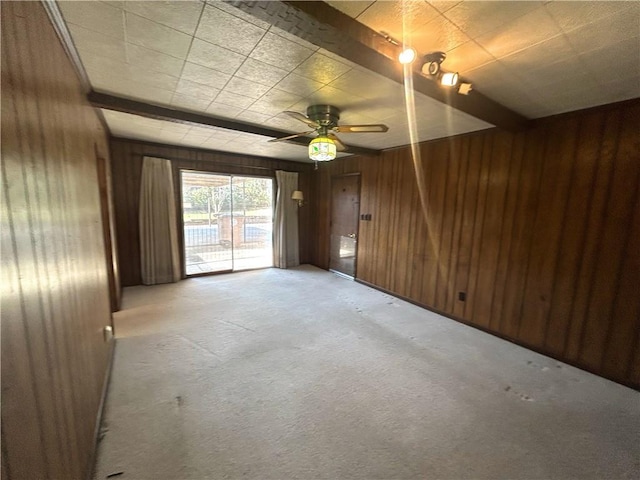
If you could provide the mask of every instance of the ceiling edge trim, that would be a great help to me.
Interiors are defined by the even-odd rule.
[[[40,0],[68,57],[71,62],[82,85],[86,92],[91,91],[91,83],[79,55],[63,16],[56,1],[54,0]]]

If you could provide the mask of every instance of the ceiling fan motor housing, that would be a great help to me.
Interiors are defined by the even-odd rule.
[[[329,105],[312,105],[307,108],[307,117],[315,121],[320,125],[324,127],[333,127],[337,125],[340,117],[340,110],[336,107]]]

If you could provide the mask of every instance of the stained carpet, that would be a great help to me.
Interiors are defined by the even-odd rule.
[[[317,268],[304,266],[289,270],[272,269],[190,279],[175,284],[125,289],[123,310],[115,316],[117,344],[94,478],[143,479],[564,479],[638,478],[639,471],[640,394],[634,391]]]

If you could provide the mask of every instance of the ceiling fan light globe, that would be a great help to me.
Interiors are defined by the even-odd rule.
[[[327,137],[319,136],[310,142],[308,151],[310,159],[316,161],[329,161],[335,159],[337,154],[336,144],[333,140]]]

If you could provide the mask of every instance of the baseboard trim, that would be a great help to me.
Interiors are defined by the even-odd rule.
[[[116,340],[114,337],[110,342],[107,368],[103,383],[100,402],[98,409],[94,430],[92,450],[85,470],[87,473],[85,476],[86,480],[92,480],[94,476],[97,457],[97,453],[99,445],[100,429],[102,422],[111,377],[112,369],[115,354]]]
[[[607,376],[585,365],[556,356],[550,352],[541,348],[522,343],[517,340],[500,333],[472,323],[463,319],[441,311],[427,305],[395,293],[384,288],[363,280],[356,278],[354,281],[422,308],[481,331],[537,353],[580,369],[640,392],[640,385],[638,385]]]

